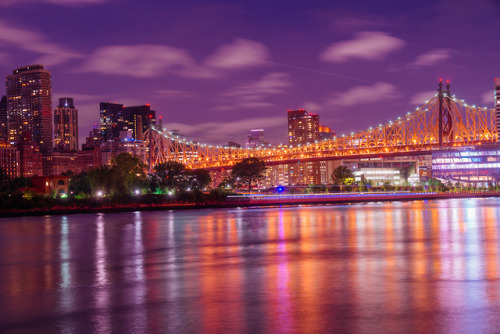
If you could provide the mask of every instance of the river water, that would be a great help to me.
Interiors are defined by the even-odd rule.
[[[91,214],[0,219],[0,332],[35,333],[324,333],[500,333],[500,198],[487,198],[341,205],[192,210]]]

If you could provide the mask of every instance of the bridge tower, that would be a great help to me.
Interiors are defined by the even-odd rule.
[[[439,82],[438,94],[439,108],[438,128],[439,142],[439,146],[443,146],[443,139],[448,139],[445,141],[453,141],[453,119],[452,121],[450,102],[451,97],[450,84],[448,79],[446,85],[446,91],[443,90],[443,83],[441,78]]]

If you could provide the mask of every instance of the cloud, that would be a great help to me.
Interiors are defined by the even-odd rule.
[[[481,96],[481,101],[484,103],[491,105],[493,105],[495,101],[495,91],[492,89],[487,92],[483,93]]]
[[[398,97],[399,95],[395,86],[384,82],[378,82],[370,86],[355,86],[344,92],[336,94],[333,98],[328,99],[327,104],[330,106],[345,106],[345,107],[365,104],[394,99]]]
[[[59,93],[53,93],[52,98],[53,96],[53,104],[57,105],[58,103],[58,99],[61,98],[65,97],[69,97],[74,99],[74,103],[77,108],[79,103],[94,102],[96,102],[97,109],[98,107],[98,103],[103,101],[105,100],[104,96],[100,95],[85,94],[79,93],[61,93],[57,92]]]
[[[318,112],[325,110],[325,108],[322,104],[308,101],[303,104],[303,108],[309,112],[317,113]]]
[[[428,101],[430,100],[437,94],[436,91],[422,91],[424,92],[419,92],[413,95],[410,99],[410,104],[419,106],[423,105]]]
[[[236,86],[224,93],[224,99],[227,103],[228,98],[232,99],[231,105],[218,106],[217,110],[227,110],[241,108],[261,108],[273,106],[274,104],[267,101],[270,95],[283,94],[292,86],[288,73],[274,72],[265,75],[258,80]]]
[[[264,75],[263,77],[256,81],[237,86],[226,93],[226,95],[231,96],[248,96],[260,95],[280,94],[285,93],[287,88],[292,87],[287,73],[278,72],[274,72]]]
[[[83,56],[62,46],[51,42],[47,42],[45,36],[39,33],[16,27],[4,20],[0,20],[0,47],[4,47],[7,49],[13,47],[42,55],[36,62],[44,64],[46,66],[51,66],[61,64],[71,59],[83,57]]]
[[[341,16],[339,15],[332,19],[331,25],[333,29],[341,31],[353,31],[358,30],[365,29],[376,26],[380,27],[382,26],[386,27],[390,25],[384,17],[373,16],[369,16],[361,17],[358,12],[358,15],[354,16]],[[347,13],[343,13],[344,15]]]
[[[116,45],[97,48],[84,64],[81,70],[85,72],[95,72],[104,74],[123,75],[141,78],[157,77],[166,73],[172,73],[181,77],[196,78],[215,78],[222,77],[226,72],[263,65],[268,56],[267,49],[261,43],[237,38],[234,44],[222,46],[202,64],[198,64],[187,50],[164,45],[145,44],[141,45]]]
[[[244,39],[236,39],[233,44],[225,45],[221,46],[216,52],[205,61],[205,64],[210,67],[226,70],[232,70],[236,69],[260,66],[264,65],[269,56],[267,49],[263,44],[258,42]]]
[[[209,142],[225,140],[225,141],[237,138],[245,138],[249,133],[252,128],[270,128],[278,126],[283,126],[287,124],[287,118],[279,116],[281,117],[263,117],[233,121],[221,122],[211,122],[194,125],[181,123],[168,123],[167,126],[168,130],[176,129],[180,130],[182,136],[192,137],[196,140],[206,141]]]
[[[320,56],[320,60],[338,63],[345,62],[351,59],[382,60],[388,54],[402,48],[406,43],[406,42],[382,32],[361,32],[357,34],[355,39],[334,44],[327,48]]]
[[[436,64],[442,61],[450,58],[451,54],[451,50],[449,49],[436,49],[429,51],[417,57],[415,61],[411,65],[418,66],[431,66]]]
[[[100,4],[105,2],[108,0],[4,0],[0,1],[0,7],[3,6],[20,5],[25,4],[29,4],[38,2],[47,3],[58,5],[67,6],[83,5],[90,4]]]
[[[197,96],[198,95],[194,93],[196,92],[186,90],[166,89],[159,89],[161,90],[157,90],[153,93],[157,96],[171,99],[180,98],[192,98]]]
[[[154,77],[166,72],[168,70],[180,73],[189,72],[189,68],[194,66],[194,61],[187,51],[167,46],[157,45],[119,45],[102,47],[95,50],[89,57],[83,67],[83,71],[96,72],[106,74],[126,75],[139,78],[143,78]]]

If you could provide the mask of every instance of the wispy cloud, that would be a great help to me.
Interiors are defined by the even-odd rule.
[[[187,51],[167,46],[157,45],[148,45],[121,45],[101,47],[95,50],[89,57],[83,67],[84,71],[130,76],[140,78],[154,77],[169,71],[181,73],[194,66],[194,61]]]
[[[103,102],[105,98],[101,95],[84,94],[80,93],[75,93],[57,92],[52,95],[53,99],[53,103],[58,103],[58,99],[61,98],[66,97],[70,97],[74,99],[74,102],[76,106],[80,103],[97,101],[98,102]]]
[[[236,39],[232,44],[224,45],[219,48],[215,53],[206,60],[205,64],[210,67],[227,70],[237,69],[251,67],[262,66],[266,64],[266,60],[270,57],[267,48],[262,43],[244,39]]]
[[[427,52],[421,55],[416,58],[412,65],[417,66],[430,66],[434,65],[451,57],[451,50],[449,49],[435,49]]]
[[[402,48],[407,43],[401,39],[391,36],[383,32],[367,32],[358,33],[355,39],[334,44],[327,48],[320,56],[320,60],[338,63],[345,62],[352,59],[381,60],[384,59],[386,55]]]
[[[258,42],[241,39],[236,39],[234,43],[221,46],[213,55],[208,57],[205,62],[198,64],[187,50],[164,45],[153,45],[149,44],[139,45],[117,45],[98,48],[92,53],[82,67],[82,71],[95,72],[104,74],[121,75],[143,78],[148,78],[160,76],[169,73],[183,77],[196,78],[215,78],[222,77],[227,71],[233,71],[250,67],[263,66],[269,55],[264,45]]]
[[[79,5],[96,4],[100,4],[105,2],[108,0],[2,0],[0,3],[0,7],[3,6],[22,5],[40,2],[41,3],[46,3],[64,6],[74,6]]]
[[[224,93],[226,105],[220,106],[219,105],[218,110],[225,110],[241,108],[256,108],[269,107],[275,105],[267,100],[271,95],[284,94],[292,85],[288,73],[274,72],[265,75],[256,81],[246,83],[236,86]],[[228,99],[230,99],[230,105],[227,105]]]
[[[262,128],[267,129],[279,126],[285,126],[287,122],[286,117],[280,117],[263,117],[255,118],[224,122],[211,122],[193,125],[192,124],[176,123],[168,123],[168,130],[176,129],[180,130],[181,134],[188,137],[192,136],[199,140],[210,142],[219,142],[228,138],[245,138],[252,128]]]
[[[15,48],[35,53],[40,55],[40,58],[35,61],[48,66],[58,65],[71,59],[83,57],[81,55],[61,45],[47,41],[45,36],[37,32],[31,31],[21,28],[15,26],[11,23],[4,20],[0,20],[0,49],[3,49],[8,52],[11,48]]]
[[[198,96],[195,92],[186,90],[166,89],[159,89],[161,90],[157,90],[153,93],[157,96],[171,99],[190,98]]]
[[[371,103],[383,101],[392,100],[399,97],[396,86],[383,82],[378,82],[369,86],[355,86],[342,93],[338,93],[326,101],[328,106],[342,106],[346,107]]]
[[[435,96],[436,92],[437,91],[422,91],[424,92],[419,92],[413,95],[410,99],[410,104],[420,106],[424,104]]]
[[[495,91],[492,89],[487,92],[483,93],[481,96],[481,101],[489,106],[493,105],[495,101]]]

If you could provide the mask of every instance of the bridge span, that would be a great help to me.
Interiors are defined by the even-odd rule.
[[[194,169],[206,168],[213,171],[232,168],[230,167],[245,158],[256,157],[264,160],[267,165],[277,165],[298,162],[303,162],[408,155],[423,155],[439,149],[482,144],[496,142],[498,137],[495,125],[495,110],[471,105],[451,95],[449,83],[444,90],[442,81],[435,97],[411,113],[399,116],[394,120],[359,132],[333,139],[320,141],[306,145],[291,146],[283,145],[265,148],[231,148],[202,144],[179,137],[154,125],[145,134],[148,151],[148,163],[151,172],[157,164],[172,160],[184,163],[188,167]]]

